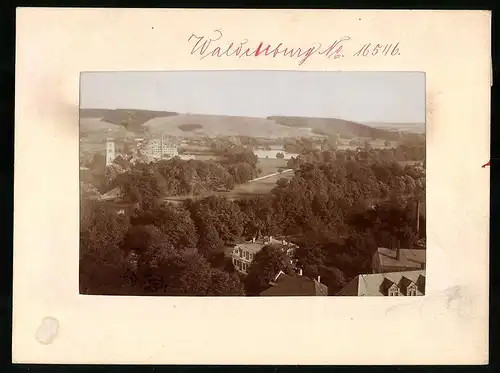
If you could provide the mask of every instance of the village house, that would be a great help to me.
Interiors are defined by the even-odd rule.
[[[313,279],[302,275],[302,270],[299,270],[299,274],[296,276],[287,275],[281,270],[270,284],[269,288],[260,293],[260,296],[328,296],[328,287],[320,282],[320,277]]]
[[[421,296],[425,295],[425,270],[419,271],[396,272],[388,273],[362,274],[357,276],[335,295],[340,296]]]
[[[285,249],[290,258],[293,258],[293,254],[297,246],[283,239],[281,240],[271,236],[258,240],[255,238],[248,242],[238,244],[234,246],[231,255],[233,264],[240,273],[247,274],[250,266],[256,254],[263,248],[268,245],[279,245],[284,251]],[[293,259],[290,261],[293,265]]]

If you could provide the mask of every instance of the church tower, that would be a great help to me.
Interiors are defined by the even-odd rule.
[[[114,140],[111,136],[111,130],[109,130],[109,134],[107,139],[106,142],[106,166],[108,166],[112,164],[115,158],[115,145]]]

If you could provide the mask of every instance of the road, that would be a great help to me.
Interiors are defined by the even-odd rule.
[[[225,196],[231,199],[238,199],[244,196],[256,195],[265,193],[269,193],[270,187],[266,185],[264,187],[260,186],[253,190],[252,184],[255,182],[274,177],[293,171],[293,169],[284,169],[281,173],[279,172],[274,173],[259,177],[251,180],[243,184],[236,185],[236,187],[232,191],[220,192],[209,192],[205,194],[194,196],[189,195],[187,196],[172,196],[164,198],[164,201],[175,202],[179,203],[187,199],[199,199],[207,197],[211,195]],[[269,183],[274,187],[274,182]],[[249,189],[245,188],[247,185]],[[257,190],[261,188],[264,190]]]
[[[281,172],[282,173],[278,172],[270,174],[260,177],[253,179],[247,182],[248,183],[249,183],[260,180],[264,179],[278,175],[288,172],[292,171],[294,169],[286,169]]]

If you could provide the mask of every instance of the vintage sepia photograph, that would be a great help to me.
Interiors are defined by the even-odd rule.
[[[79,142],[80,208],[79,284],[81,294],[97,295],[164,296],[425,296],[426,268],[426,87],[424,72],[352,72],[236,71],[82,72],[80,78]]]

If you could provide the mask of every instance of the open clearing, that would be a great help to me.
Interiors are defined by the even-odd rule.
[[[265,159],[259,159],[257,164],[257,168],[261,170],[261,173],[259,173],[259,176],[263,176],[271,174],[278,172],[279,167],[283,169],[287,168],[287,163],[288,161],[284,159],[275,159],[267,158]]]
[[[177,196],[167,197],[163,200],[170,202],[181,202],[188,199],[201,199],[213,195],[226,197],[233,200],[248,197],[253,197],[259,195],[264,195],[269,194],[271,190],[275,187],[278,180],[281,179],[290,179],[294,176],[294,172],[291,170],[287,170],[281,174],[274,175],[243,184],[237,185],[233,190],[226,192],[214,192],[196,196]]]

